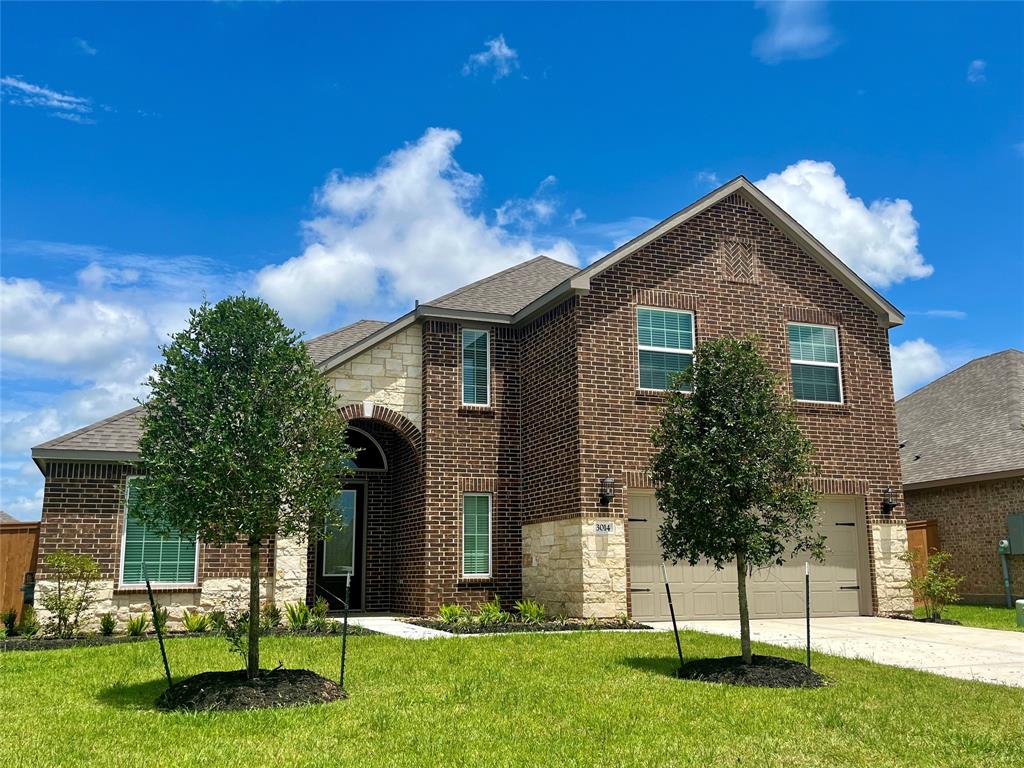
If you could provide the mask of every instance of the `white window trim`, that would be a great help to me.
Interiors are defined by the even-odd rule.
[[[490,390],[491,378],[490,372],[491,358],[490,354],[491,340],[491,330],[469,327],[462,327],[460,331],[460,372],[459,379],[461,404],[466,407],[489,408],[491,404]],[[464,379],[465,367],[465,342],[464,337],[466,331],[473,331],[485,333],[486,339],[486,371],[487,377],[486,388],[486,401],[482,403],[474,403],[465,401],[465,383]]]
[[[636,332],[637,346],[637,387],[638,391],[655,392],[667,392],[673,390],[647,387],[642,386],[640,382],[641,369],[640,356],[640,351],[664,352],[676,354],[688,354],[693,358],[697,340],[695,313],[691,310],[680,310],[671,308],[642,305],[636,305],[634,312],[634,327]],[[643,309],[664,312],[669,312],[689,315],[691,319],[692,339],[693,348],[688,349],[673,348],[643,345],[639,343],[639,311]]]
[[[792,373],[792,365],[797,364],[823,367],[836,368],[838,373],[839,401],[802,399],[794,397],[795,402],[831,405],[842,405],[845,401],[841,361],[841,341],[838,326],[787,321],[786,330],[786,336],[790,366],[791,391],[793,390]],[[789,335],[788,330],[790,326],[795,326],[832,329],[835,333],[837,362],[794,360],[793,351],[789,341]]]
[[[142,479],[144,475],[131,475],[126,477],[124,496],[124,509],[122,517],[122,528],[119,565],[118,584],[118,589],[132,589],[145,588],[145,581],[128,583],[124,581],[125,560],[128,508],[128,496],[130,483],[134,480]],[[192,582],[151,582],[152,588],[171,589],[179,588],[186,589],[198,586],[200,540],[197,534],[195,548],[194,577]]]
[[[492,533],[493,527],[493,494],[477,492],[462,493],[462,512],[460,516],[460,546],[462,579],[468,580],[477,579],[492,579],[493,565],[493,537]],[[479,573],[465,573],[465,501],[466,497],[483,497],[488,499],[488,529],[487,533],[488,549],[488,557],[487,572],[483,574]]]
[[[341,491],[342,494],[348,493],[352,493],[355,498],[354,508],[355,514],[353,521],[355,528],[353,532],[352,549],[352,565],[350,573],[353,577],[355,574],[355,569],[359,527],[358,518],[360,513],[358,501],[359,501],[359,495],[356,489],[346,488]],[[343,573],[339,574],[335,573],[329,574],[325,572],[326,566],[326,549],[327,539],[324,539],[324,550],[322,559],[320,578],[342,578],[349,574]],[[325,520],[324,527],[324,533],[326,537],[328,530],[328,524]]]

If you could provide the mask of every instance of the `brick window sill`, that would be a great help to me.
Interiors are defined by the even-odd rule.
[[[169,593],[181,594],[185,593],[192,594],[199,594],[202,590],[201,586],[193,585],[184,585],[180,587],[161,586],[152,588],[153,594],[171,594]],[[146,595],[147,593],[145,586],[139,587],[132,586],[130,587],[115,587],[113,593],[115,596],[120,595]]]
[[[795,407],[798,412],[826,412],[847,415],[852,414],[852,408],[846,403],[836,403],[803,401],[793,401]]]
[[[470,415],[477,415],[482,416],[495,414],[493,406],[477,405],[466,405],[464,404],[459,406],[458,411],[459,414]]]
[[[496,580],[488,576],[487,578],[471,579],[473,578],[463,578],[458,581],[456,585],[456,589],[488,589],[496,587]]]

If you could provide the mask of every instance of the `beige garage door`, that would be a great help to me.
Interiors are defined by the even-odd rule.
[[[858,578],[859,571],[863,571],[860,534],[863,523],[863,504],[861,499],[824,497],[819,503],[819,529],[826,537],[827,554],[824,563],[811,563],[812,616],[851,616],[860,614],[859,588],[867,589],[867,580]],[[629,496],[629,538],[632,614],[637,620],[664,620],[670,618],[661,569],[662,555],[656,534],[663,518],[652,493],[634,493]],[[729,564],[720,572],[710,565],[666,565],[678,619],[714,619],[739,617],[735,567]],[[782,566],[756,571],[747,583],[751,618],[782,618],[804,616],[804,557]]]

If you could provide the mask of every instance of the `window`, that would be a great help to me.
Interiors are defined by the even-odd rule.
[[[788,331],[794,399],[803,401],[842,403],[842,393],[840,361],[837,329],[833,327],[795,323],[789,323]]]
[[[470,405],[489,405],[489,331],[470,329],[463,329],[462,334],[463,376],[462,380],[463,392],[463,404]]]
[[[125,585],[144,584],[147,576],[152,583],[171,584],[196,584],[197,538],[183,536],[176,530],[164,529],[141,522],[131,512],[131,502],[133,490],[133,478],[127,481],[125,524],[122,554],[121,583]]]
[[[355,489],[344,489],[335,501],[338,518],[326,522],[322,576],[343,576],[354,572],[356,537],[356,509],[357,495]]]
[[[639,385],[641,389],[670,390],[673,376],[689,368],[693,361],[694,338],[694,318],[691,312],[656,309],[639,307],[637,311],[637,320],[639,355]]]
[[[490,555],[491,523],[491,496],[486,494],[466,494],[463,498],[463,575],[469,577],[489,577],[491,568]]]

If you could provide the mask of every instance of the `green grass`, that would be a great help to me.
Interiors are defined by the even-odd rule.
[[[955,604],[946,607],[942,613],[942,618],[955,620],[966,626],[1017,631],[1024,632],[1024,628],[1017,626],[1015,609],[1003,607]],[[915,610],[915,615],[923,618],[923,610],[919,608]]]
[[[164,686],[157,644],[143,643],[53,651],[0,653],[0,706],[5,766],[165,766],[200,765],[313,766],[548,765],[571,766],[1024,766],[1024,690],[946,678],[854,660],[819,656],[815,667],[834,681],[832,687],[815,690],[743,689],[673,679],[675,647],[670,633],[582,633],[409,641],[380,636],[355,637],[349,642],[348,701],[302,708],[213,714],[162,713],[151,705]],[[307,667],[327,676],[337,674],[339,639],[271,637],[263,640],[264,664]],[[170,639],[167,647],[176,677],[236,666],[221,638]],[[727,638],[686,632],[683,646],[688,655],[735,655],[737,642]],[[799,651],[769,649],[780,655],[799,659]]]

